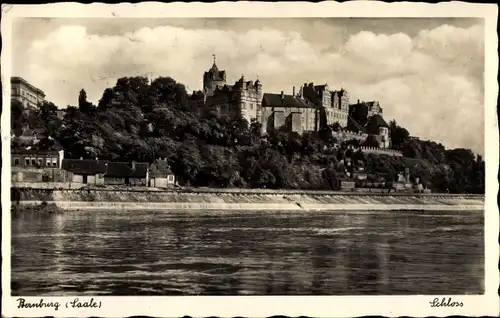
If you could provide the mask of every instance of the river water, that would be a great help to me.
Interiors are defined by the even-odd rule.
[[[181,212],[79,211],[56,215],[24,214],[12,220],[12,295],[18,296],[121,295],[385,295],[444,294],[478,294],[484,291],[484,255],[483,212],[233,212],[229,211],[207,212]]]

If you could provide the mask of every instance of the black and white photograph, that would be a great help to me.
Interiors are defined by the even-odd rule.
[[[186,315],[223,315],[223,308],[234,306],[228,316],[268,316],[279,313],[323,316],[350,316],[358,314],[414,315],[420,310],[433,317],[460,314],[494,315],[498,310],[498,208],[496,204],[499,142],[496,106],[498,65],[496,27],[497,7],[450,3],[446,6],[422,4],[421,16],[412,15],[411,3],[388,16],[353,14],[365,1],[350,5],[305,4],[286,4],[174,4],[82,5],[2,6],[2,38],[9,40],[2,51],[2,141],[2,255],[2,301],[6,316],[115,316],[139,314]],[[408,300],[406,308],[383,311],[363,307],[362,302],[392,296]],[[193,311],[186,304],[211,304],[206,296],[216,296],[217,310]],[[250,308],[270,301],[280,295],[271,312]],[[185,296],[186,302],[169,311],[177,296]],[[391,4],[372,7],[386,14]],[[345,309],[329,308],[327,297],[338,307],[345,303]],[[129,302],[107,296],[133,296]],[[147,305],[152,296],[162,296],[152,305]],[[320,314],[318,306],[328,305]]]

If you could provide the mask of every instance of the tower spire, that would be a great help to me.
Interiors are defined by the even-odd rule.
[[[216,63],[216,56],[217,55],[213,54],[214,66]]]

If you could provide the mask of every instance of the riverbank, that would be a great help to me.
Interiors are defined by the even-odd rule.
[[[30,206],[45,203],[54,205],[63,210],[265,210],[316,211],[339,210],[352,210],[361,211],[386,210],[469,211],[484,211],[484,196],[478,195],[420,194],[405,194],[401,193],[387,194],[348,193],[332,192],[297,191],[293,192],[274,190],[270,193],[239,190],[235,192],[211,190],[201,191],[150,191],[127,189],[55,189],[13,188],[12,204],[26,205]]]
[[[45,202],[34,204],[18,204],[20,205],[15,204],[12,206],[11,213],[13,218],[23,215],[32,213],[41,214],[57,214],[64,213],[64,210],[63,210],[55,204],[49,204]]]

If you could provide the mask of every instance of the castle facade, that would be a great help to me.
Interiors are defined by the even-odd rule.
[[[194,92],[190,97],[190,104],[200,110],[207,112],[214,111],[220,115],[226,115],[232,118],[244,118],[250,123],[255,121],[261,123],[263,135],[273,129],[284,128],[299,133],[310,131],[318,131],[337,123],[343,131],[351,132],[358,137],[373,135],[379,143],[379,147],[386,148],[390,147],[389,140],[388,126],[382,118],[382,109],[377,101],[351,104],[348,92],[344,89],[332,90],[327,84],[317,85],[304,83],[297,92],[294,86],[291,94],[279,93],[263,93],[263,87],[261,81],[246,81],[243,75],[233,84],[228,84],[225,70],[219,70],[214,60],[212,67],[203,74],[203,91]]]
[[[204,73],[203,80],[203,89],[202,94],[197,93],[197,101],[198,105],[203,96],[204,107],[206,111],[215,111],[220,114],[225,114],[232,118],[238,117],[246,119],[250,123],[255,120],[258,121],[261,116],[262,86],[259,80],[255,81],[246,81],[243,76],[233,84],[229,85],[226,81],[226,72],[219,70],[214,60],[213,66],[208,71]],[[195,99],[193,94],[191,98],[192,102]]]

